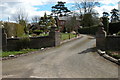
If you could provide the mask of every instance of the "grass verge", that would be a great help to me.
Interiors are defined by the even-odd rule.
[[[0,57],[9,57],[11,55],[18,55],[23,54],[34,51],[37,51],[39,49],[23,49],[19,51],[8,51],[2,52],[2,56],[1,54]],[[61,40],[64,40],[76,37],[76,35],[71,33],[61,33]],[[48,34],[42,34],[39,36],[48,36]],[[27,37],[29,35],[24,35],[24,37]]]
[[[8,57],[10,55],[18,55],[23,54],[34,51],[37,51],[39,49],[23,49],[19,51],[8,51],[2,52],[1,58],[2,57]]]
[[[106,51],[107,54],[112,57],[116,59],[120,59],[120,51]]]
[[[42,33],[38,35],[36,34],[30,34],[32,35],[25,34],[19,37],[30,37],[28,36],[35,37],[46,36],[50,35],[48,34],[46,34]]]
[[[71,39],[72,38],[76,37],[76,35],[71,33],[61,33],[61,40]]]

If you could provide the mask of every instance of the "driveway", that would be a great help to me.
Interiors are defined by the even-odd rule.
[[[47,50],[38,53],[27,55],[29,56],[24,56],[17,58],[9,60],[2,61],[3,66],[2,71],[3,69],[3,78],[117,78],[118,76],[118,66],[115,64],[105,59],[97,54],[94,48],[95,46],[95,38],[94,38],[90,36],[83,35],[83,37],[79,39],[69,42],[66,43],[58,47]]]

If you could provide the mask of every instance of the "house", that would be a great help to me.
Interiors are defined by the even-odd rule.
[[[64,28],[67,20],[70,20],[71,17],[68,17],[64,16],[62,17],[58,17],[57,22],[58,28],[59,26],[60,31],[63,31]]]
[[[66,23],[69,19],[70,21],[72,17],[73,16],[61,16],[63,17],[58,17],[57,20],[57,26],[59,27],[60,31],[63,31],[64,27],[65,29]],[[79,23],[81,19],[77,16],[76,15],[76,19]]]

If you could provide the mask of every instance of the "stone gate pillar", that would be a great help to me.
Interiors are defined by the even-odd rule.
[[[5,30],[6,29],[2,28],[2,51],[6,51],[7,49],[7,33],[6,35]]]
[[[57,29],[56,25],[53,25],[51,28],[51,30],[49,34],[49,37],[53,39],[52,42],[53,40],[53,46],[59,46],[60,44],[61,39],[60,38],[60,32],[56,31],[56,27]]]
[[[98,31],[96,33],[96,45],[97,49],[105,50],[105,43],[106,33],[103,27],[103,23],[101,21],[99,24]]]

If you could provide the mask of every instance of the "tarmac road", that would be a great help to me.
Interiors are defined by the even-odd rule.
[[[2,61],[3,78],[118,78],[118,66],[115,64],[105,59],[99,55],[98,55],[94,49],[95,45],[95,38],[85,35],[81,38],[70,42],[68,42],[58,47],[43,51],[39,53],[31,54],[27,56],[24,56],[9,60],[6,60]]]

